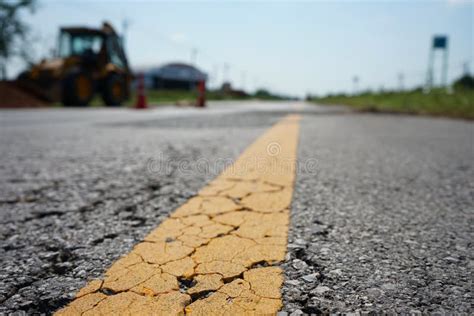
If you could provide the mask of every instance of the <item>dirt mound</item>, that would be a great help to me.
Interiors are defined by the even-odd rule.
[[[16,86],[14,82],[0,81],[0,108],[19,108],[42,107],[47,106],[48,104],[25,91],[20,88]]]

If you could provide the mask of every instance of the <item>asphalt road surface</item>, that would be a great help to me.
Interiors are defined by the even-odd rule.
[[[354,113],[340,107],[324,107],[293,102],[235,102],[231,103],[213,103],[205,110],[167,107],[139,112],[126,109],[49,109],[0,112],[0,313],[20,312],[49,314],[68,303],[87,280],[100,277],[110,264],[126,253],[171,212],[217,175],[250,144],[272,125],[288,114],[301,114],[297,177],[292,207],[287,260],[282,266],[285,272],[283,291],[284,312],[291,314],[339,312],[457,312],[472,314],[472,293],[474,186],[474,125],[470,122],[448,119]]]

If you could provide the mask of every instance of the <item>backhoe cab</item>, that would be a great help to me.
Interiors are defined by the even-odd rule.
[[[104,23],[102,29],[94,29],[82,27],[76,27],[60,28],[59,42],[56,57],[50,60],[44,60],[19,76],[19,84],[49,101],[55,102],[60,101],[67,106],[84,106],[88,105],[96,93],[100,94],[105,104],[109,106],[118,106],[129,97],[130,84],[132,77],[121,40],[110,24]]]

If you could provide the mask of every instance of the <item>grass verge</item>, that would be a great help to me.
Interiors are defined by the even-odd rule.
[[[411,91],[403,92],[367,93],[363,93],[355,96],[337,95],[329,96],[321,98],[313,98],[310,100],[320,104],[333,105],[346,105],[362,111],[379,112],[442,116],[474,120],[474,90],[470,89],[458,89],[452,93],[448,93],[443,89],[438,89],[434,90],[429,93],[424,93],[419,89]]]

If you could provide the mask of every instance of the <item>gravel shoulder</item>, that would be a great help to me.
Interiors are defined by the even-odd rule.
[[[285,310],[290,313],[387,312],[404,313],[472,313],[472,263],[474,176],[473,125],[467,122],[439,119],[429,119],[399,116],[363,115],[352,115],[327,118],[306,116],[303,121],[299,152],[300,163],[315,157],[318,163],[316,173],[299,172],[293,204],[288,260],[285,264],[286,282],[283,290]]]

